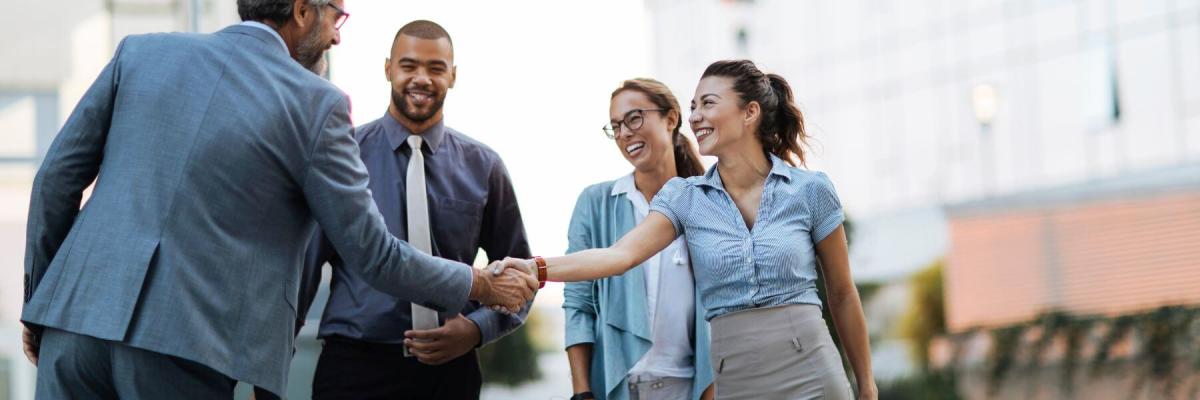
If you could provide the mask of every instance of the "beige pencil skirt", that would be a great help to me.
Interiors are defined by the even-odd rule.
[[[717,317],[711,321],[712,339],[711,353],[717,399],[848,399],[853,397],[837,348],[833,344],[819,307],[814,305],[788,305],[735,312]]]

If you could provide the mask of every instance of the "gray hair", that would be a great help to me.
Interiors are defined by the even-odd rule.
[[[293,15],[293,7],[294,1],[290,0],[237,0],[238,13],[242,21],[270,21],[279,24],[284,24]],[[322,7],[333,0],[306,0],[310,5]]]

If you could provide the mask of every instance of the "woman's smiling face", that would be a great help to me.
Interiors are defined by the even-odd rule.
[[[733,89],[733,78],[717,76],[710,76],[700,80],[691,104],[690,127],[695,134],[700,154],[708,156],[719,156],[724,149],[731,148],[730,144],[740,141],[745,134],[744,115],[740,97]]]
[[[610,124],[614,127],[619,126],[619,130],[615,132],[614,140],[619,150],[628,162],[638,171],[650,171],[656,169],[660,163],[670,161],[673,149],[672,130],[678,118],[673,111],[662,109],[650,100],[645,94],[638,90],[624,90],[613,97],[610,103]]]

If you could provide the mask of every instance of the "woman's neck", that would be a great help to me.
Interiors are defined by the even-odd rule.
[[[660,161],[652,170],[646,170],[646,171],[635,169],[634,174],[634,180],[636,188],[645,198],[647,202],[651,202],[653,198],[666,182],[672,178],[677,176],[677,170],[673,159]]]
[[[734,153],[718,157],[717,167],[726,190],[741,191],[761,185],[771,170],[771,162],[761,150],[760,146],[753,149],[743,149]]]

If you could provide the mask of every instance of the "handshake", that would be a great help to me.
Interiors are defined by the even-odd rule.
[[[505,258],[504,260],[492,262],[485,270],[473,269],[473,280],[469,299],[475,300],[497,311],[509,314],[519,313],[526,305],[530,303],[541,285],[536,277],[536,265],[533,261],[513,258]]]

